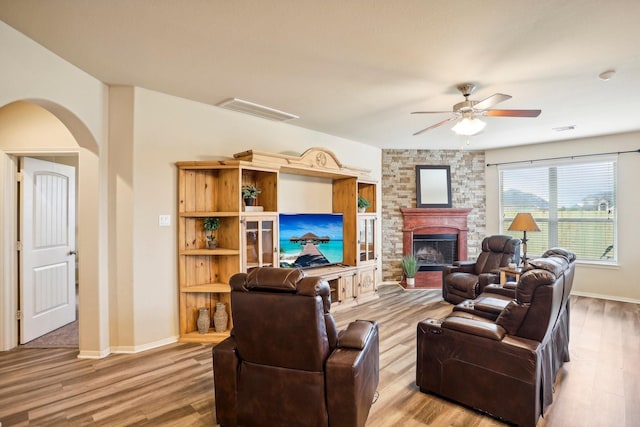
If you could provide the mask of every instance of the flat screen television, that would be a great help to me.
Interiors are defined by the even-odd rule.
[[[308,268],[343,263],[343,215],[328,213],[281,213],[279,216],[280,266],[287,268]]]

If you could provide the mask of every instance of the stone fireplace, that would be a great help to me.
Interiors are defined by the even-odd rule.
[[[456,261],[467,259],[467,218],[471,209],[443,208],[401,208],[404,219],[403,234],[403,255],[414,255],[418,261],[419,268],[416,277],[416,287],[431,288],[440,288],[443,267]]]

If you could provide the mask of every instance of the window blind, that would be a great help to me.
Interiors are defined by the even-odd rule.
[[[617,226],[616,213],[616,160],[608,158],[576,162],[562,162],[524,167],[506,167],[499,169],[500,185],[502,228],[505,234],[517,212],[530,212],[536,221],[541,232],[527,232],[529,256],[541,255],[547,248],[559,246],[575,252],[579,260],[617,262],[616,239]]]

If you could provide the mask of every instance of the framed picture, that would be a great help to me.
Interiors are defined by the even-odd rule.
[[[450,166],[416,165],[417,208],[452,208],[452,203],[450,173]]]

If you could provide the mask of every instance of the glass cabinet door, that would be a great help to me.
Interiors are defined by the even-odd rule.
[[[273,267],[276,259],[277,248],[276,246],[277,220],[273,217],[254,217],[245,219],[245,226],[244,235],[246,251],[244,259],[244,271],[249,271],[254,268],[266,266]]]
[[[359,260],[362,262],[375,260],[375,224],[376,216],[368,217],[363,216],[359,218],[359,236],[358,240],[359,248]]]

